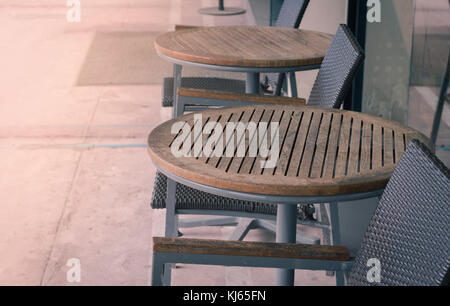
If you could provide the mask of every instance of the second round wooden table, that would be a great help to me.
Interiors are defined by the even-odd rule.
[[[355,112],[314,107],[263,105],[209,110],[201,112],[203,125],[199,131],[194,129],[195,121],[194,114],[189,114],[166,122],[155,128],[149,136],[148,146],[151,157],[157,168],[171,179],[177,182],[202,191],[246,201],[278,204],[276,242],[295,242],[297,203],[331,203],[372,197],[380,195],[391,176],[394,169],[411,139],[416,138],[432,147],[430,141],[423,135],[415,130],[394,122],[365,114]],[[248,153],[244,156],[225,156],[226,148],[231,142],[227,139],[225,127],[227,122],[242,122],[246,127],[249,122],[262,123],[279,122],[279,158],[275,168],[261,168],[261,156],[251,157]],[[223,136],[223,156],[176,157],[172,153],[171,146],[178,135],[172,133],[172,128],[177,121],[191,127],[192,148],[195,139],[202,139],[202,144],[207,144],[210,135],[201,131],[207,122],[221,123]],[[293,285],[294,271],[281,270],[278,275],[278,283],[282,285]],[[246,152],[253,136],[249,133],[245,133]]]
[[[219,26],[217,27],[202,27],[171,32],[160,35],[155,42],[155,48],[160,56],[174,63],[175,95],[181,81],[181,65],[192,65],[209,69],[221,70],[247,73],[246,92],[255,94],[259,92],[260,72],[292,72],[319,68],[321,63],[332,40],[333,35],[312,31],[278,27],[246,26]],[[291,81],[294,79],[293,74],[291,74]]]

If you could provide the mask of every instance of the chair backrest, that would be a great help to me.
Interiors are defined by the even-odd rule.
[[[310,0],[284,0],[280,9],[280,11],[275,24],[276,27],[283,27],[298,28],[308,5]]]
[[[412,140],[397,166],[387,186],[372,218],[361,244],[361,247],[349,275],[348,285],[444,285],[449,283],[450,251],[450,171],[423,144],[416,140]],[[380,283],[368,281],[368,274],[375,276],[370,269],[376,267],[367,261],[373,258],[379,261]]]
[[[308,101],[308,105],[312,105],[333,108],[340,108],[346,95],[350,89],[353,78],[356,73],[359,66],[364,58],[364,53],[362,49],[351,32],[348,26],[341,24],[339,27],[327,52],[322,63],[311,92]]]
[[[300,24],[308,5],[311,0],[284,0],[280,9],[280,11],[275,24],[276,27],[281,27],[298,28]],[[271,85],[274,91],[278,84],[279,73],[266,73],[265,76],[266,82],[265,80],[266,86]],[[286,79],[282,78],[282,83],[284,83]]]

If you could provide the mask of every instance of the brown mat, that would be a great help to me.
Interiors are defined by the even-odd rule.
[[[162,84],[162,79],[168,76],[172,76],[172,64],[158,56],[154,48],[154,41],[157,36],[161,34],[160,32],[97,32],[92,42],[78,77],[77,86],[114,85],[153,85]],[[195,76],[235,78],[243,79],[246,75],[239,73],[233,73],[208,70],[185,66],[183,66],[183,76]]]

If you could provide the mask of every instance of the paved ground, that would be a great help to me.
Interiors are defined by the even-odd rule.
[[[169,112],[160,110],[160,86],[152,84],[78,86],[77,81],[96,34],[107,32],[157,32],[172,29],[175,23],[212,25],[228,23],[241,24],[248,22],[246,15],[224,19],[200,16],[196,12],[199,7],[216,4],[216,0],[96,0],[82,1],[81,23],[68,23],[65,16],[68,10],[65,0],[26,1],[2,0],[0,4],[0,68],[0,191],[0,285],[66,285],[67,260],[77,257],[81,262],[81,285],[143,285],[148,283],[151,259],[151,237],[162,233],[162,212],[151,211],[149,204],[155,171],[143,145],[152,128],[169,117]],[[175,270],[174,284],[229,285],[271,285],[274,280],[274,271],[266,269],[214,268],[183,266]],[[298,271],[295,284],[333,285],[334,278],[325,276],[323,272]],[[231,228],[198,228],[184,231],[187,236],[225,238],[231,233]],[[248,240],[274,239],[273,234],[261,231],[253,231]],[[232,5],[245,5],[244,1],[227,1]]]
[[[148,283],[151,258],[151,236],[162,233],[162,212],[153,212],[149,207],[155,170],[143,144],[152,128],[169,117],[169,112],[160,111],[160,86],[149,84],[132,85],[128,84],[91,86],[77,86],[78,78],[97,33],[124,32],[168,31],[175,23],[215,25],[223,23],[223,19],[202,16],[196,13],[199,6],[216,5],[216,1],[172,0],[140,0],[126,1],[96,0],[82,1],[81,23],[67,23],[66,18],[67,8],[64,0],[22,1],[0,1],[0,51],[0,82],[2,86],[0,94],[0,202],[2,209],[0,216],[0,284],[49,285],[66,285],[67,261],[72,258],[81,259],[82,285],[143,285]],[[174,284],[224,285],[229,284],[272,284],[274,279],[273,270],[208,268],[198,266],[177,268]],[[227,237],[231,232],[232,228],[188,229],[185,234],[194,237]],[[298,283],[333,284],[333,279],[324,276],[324,272],[304,272],[297,275]],[[255,231],[248,239],[273,239],[272,234]],[[227,19],[228,23],[247,24],[247,15]],[[232,5],[245,5],[244,1],[227,1]],[[192,271],[198,271],[198,277],[192,279]],[[115,50],[104,50],[104,57]]]

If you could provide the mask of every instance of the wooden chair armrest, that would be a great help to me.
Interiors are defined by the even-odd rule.
[[[302,98],[296,98],[264,95],[246,94],[228,92],[207,90],[200,89],[186,88],[178,88],[177,94],[181,96],[198,98],[211,99],[225,100],[232,101],[240,101],[258,103],[266,103],[284,105],[298,105],[302,106],[306,105],[306,100]]]
[[[200,26],[184,25],[180,25],[176,24],[175,27],[175,31],[182,30],[191,29],[200,28],[204,26]]]
[[[274,243],[258,242],[236,241],[211,240],[180,238],[153,237],[153,252],[175,253],[196,254],[218,255],[267,257],[280,258],[306,259],[319,260],[351,261],[350,252],[346,247],[342,246],[313,245],[290,243]]]

